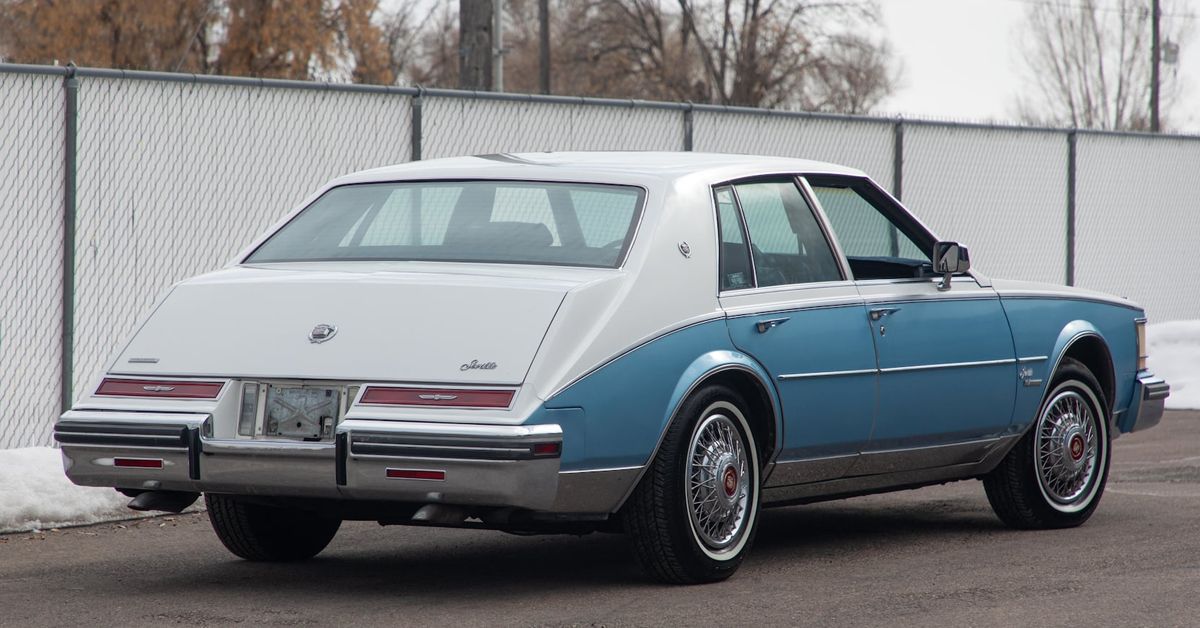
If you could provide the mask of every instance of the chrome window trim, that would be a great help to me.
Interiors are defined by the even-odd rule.
[[[816,217],[827,242],[830,246],[841,271],[843,280],[850,281],[854,280],[848,261],[840,244],[832,230],[828,217],[805,175],[796,175],[795,180],[802,193]]]

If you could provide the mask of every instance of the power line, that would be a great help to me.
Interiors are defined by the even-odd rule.
[[[1053,0],[1006,0],[1014,3],[1055,8],[1067,9],[1090,10],[1109,13],[1130,14],[1142,14],[1150,18],[1151,10],[1150,6],[1141,6],[1125,8],[1096,4],[1092,5]],[[1168,17],[1184,19],[1200,19],[1200,13],[1180,13],[1161,11],[1159,15],[1164,18]]]

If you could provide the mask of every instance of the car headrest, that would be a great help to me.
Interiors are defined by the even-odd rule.
[[[551,246],[553,242],[553,237],[546,224],[511,221],[501,221],[497,222],[477,222],[449,232],[445,238],[445,244],[469,246],[484,246],[488,247],[503,246],[507,248],[543,248]]]

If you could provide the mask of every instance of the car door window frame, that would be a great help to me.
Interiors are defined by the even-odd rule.
[[[718,258],[717,294],[742,294],[754,291],[773,291],[794,289],[809,286],[824,286],[853,280],[847,260],[828,223],[827,219],[810,187],[805,180],[804,175],[792,173],[780,173],[727,180],[711,186],[714,219],[717,224]],[[817,225],[838,269],[839,278],[826,281],[781,284],[766,286],[759,286],[757,266],[752,253],[752,241],[742,203],[737,191],[737,185],[789,181],[796,187]],[[722,289],[720,273],[724,244],[717,191],[728,188],[732,196],[736,213],[750,263],[753,285],[746,288]]]
[[[817,209],[825,220],[825,224],[830,231],[830,236],[837,240],[837,234],[832,232],[832,226],[813,187],[842,187],[851,189],[883,216],[898,232],[903,234],[931,257],[934,244],[939,240],[934,233],[910,212],[905,209],[897,200],[867,177],[832,174],[808,174],[802,176],[803,186],[808,189]],[[847,263],[848,277],[855,281],[895,282],[927,281],[937,275],[915,277],[877,279],[857,279],[849,266],[849,260],[839,246],[839,250]],[[894,245],[898,248],[898,242]]]

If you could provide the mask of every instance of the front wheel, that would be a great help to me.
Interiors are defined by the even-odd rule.
[[[625,528],[630,535],[638,561],[649,574],[660,581],[683,584],[721,581],[731,576],[748,553],[753,540],[759,512],[760,488],[760,467],[757,447],[744,410],[747,406],[738,393],[724,386],[710,386],[701,390],[685,401],[669,429],[655,458],[622,511]]]
[[[1109,469],[1111,440],[1107,408],[1102,390],[1093,374],[1079,362],[1066,358],[1055,376],[1035,424],[994,471],[985,476],[984,485],[988,499],[999,518],[1009,526],[1022,529],[1075,527],[1086,521],[1097,507],[1104,490]]]
[[[308,559],[322,551],[334,537],[341,524],[341,519],[323,517],[311,511],[269,506],[246,501],[230,495],[205,494],[206,507],[213,529],[227,549],[241,558],[252,561],[277,562]]]

